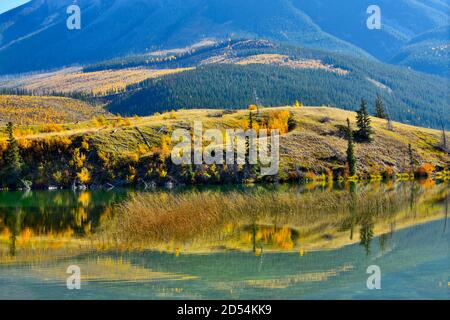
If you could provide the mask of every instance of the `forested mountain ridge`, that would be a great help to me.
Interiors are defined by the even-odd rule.
[[[366,25],[368,6],[372,4],[370,0],[349,0],[345,1],[323,0],[306,1],[300,0],[149,0],[77,0],[81,10],[81,30],[68,30],[66,26],[66,8],[74,2],[70,0],[33,0],[28,3],[0,16],[0,74],[14,73],[54,68],[70,65],[91,63],[131,54],[144,53],[158,49],[184,46],[205,39],[223,40],[230,38],[263,38],[295,45],[326,50],[331,52],[367,58],[374,57],[383,61],[389,61],[402,52],[412,39],[422,34],[448,25],[450,7],[446,1],[436,0],[381,0],[376,3],[382,10],[382,30],[369,30]],[[422,63],[420,71],[435,72],[434,68],[421,68],[427,65]],[[403,61],[405,65],[415,67],[416,64]],[[448,42],[448,37],[439,43]],[[33,59],[28,58],[32,51]]]
[[[184,108],[245,108],[250,102],[268,106],[291,105],[297,100],[309,105],[325,105],[354,110],[362,97],[371,102],[380,94],[392,119],[410,124],[439,128],[450,125],[448,106],[448,78],[412,71],[409,67],[447,77],[449,55],[448,34],[449,5],[444,0],[379,0],[383,27],[378,31],[366,27],[368,0],[350,0],[343,2],[328,0],[303,1],[295,0],[80,0],[76,3],[81,9],[81,30],[68,30],[66,8],[74,2],[67,0],[33,0],[28,3],[0,16],[0,74],[14,74],[0,78],[0,87],[10,94],[31,89],[30,95],[63,95],[78,99],[88,96],[89,101],[98,100],[111,112],[126,115],[147,115],[161,111]],[[18,72],[34,71],[34,75],[17,76]],[[59,68],[68,65],[78,65],[74,68]],[[380,60],[402,65],[394,66]]]
[[[448,81],[445,79],[366,59],[356,58],[310,49],[282,45],[263,40],[242,40],[223,43],[217,43],[175,55],[170,52],[153,60],[148,56],[135,56],[109,61],[86,67],[84,71],[90,71],[131,67],[164,67],[168,68],[193,67],[192,70],[155,79],[150,79],[128,86],[126,92],[109,97],[112,101],[107,107],[111,112],[129,115],[148,115],[154,112],[183,108],[244,108],[250,103],[259,103],[266,106],[291,105],[297,100],[309,105],[329,105],[354,111],[362,97],[374,102],[376,96],[380,95],[385,102],[391,117],[401,122],[431,127],[440,128],[443,123],[450,126],[450,119],[447,110],[447,89]]]
[[[359,58],[318,50],[285,45],[270,41],[241,39],[218,42],[206,41],[185,47],[117,58],[100,62],[80,68],[70,68],[55,72],[7,77],[0,78],[0,87],[6,94],[61,95],[105,105],[109,112],[124,115],[146,115],[174,109],[211,108],[246,108],[251,102],[267,106],[290,105],[298,101],[308,105],[326,105],[354,111],[363,97],[370,102],[369,111],[374,112],[373,102],[377,95],[381,96],[391,119],[416,125],[438,128],[450,125],[448,109],[448,79],[418,72],[364,58]]]

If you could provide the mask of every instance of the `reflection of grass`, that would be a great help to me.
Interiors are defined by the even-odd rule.
[[[359,240],[359,232],[364,230],[364,235],[371,236],[389,232],[393,225],[401,227],[437,218],[442,216],[442,208],[436,202],[449,196],[445,185],[430,189],[414,184],[414,188],[396,185],[394,187],[382,186],[377,190],[362,190],[354,193],[346,191],[303,193],[298,193],[287,190],[272,192],[233,192],[223,193],[195,192],[180,194],[161,193],[138,195],[120,207],[120,213],[105,230],[103,236],[113,240],[122,248],[156,248],[174,250],[183,246],[187,250],[221,246],[247,249],[263,247],[270,249],[283,249],[288,250],[300,248],[312,249],[337,247]],[[361,236],[362,242],[371,241]]]

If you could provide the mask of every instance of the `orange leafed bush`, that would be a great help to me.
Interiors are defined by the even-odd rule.
[[[18,139],[18,144],[21,150],[22,149],[28,149],[32,144],[32,142],[30,140],[26,139],[20,139],[19,141]]]
[[[420,176],[431,176],[436,169],[435,166],[429,163],[424,163],[417,169],[416,173]]]
[[[253,113],[254,118],[253,119],[252,128],[257,131],[261,129],[268,129],[269,133],[272,130],[279,130],[279,134],[285,134],[289,132],[289,122],[291,115],[288,110],[272,110],[262,116],[258,119],[257,113]],[[248,119],[250,118],[246,117],[240,120],[240,124],[243,129],[248,129],[250,124]]]
[[[384,178],[390,178],[394,176],[395,174],[394,168],[390,166],[385,166],[383,170],[383,173],[382,174]]]
[[[305,179],[311,181],[311,180],[313,181],[317,179],[318,177],[314,172],[308,171],[305,175]]]

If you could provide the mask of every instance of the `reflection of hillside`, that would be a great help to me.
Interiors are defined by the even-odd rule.
[[[45,297],[72,298],[64,286],[67,275],[63,273],[69,264],[77,264],[83,271],[83,297],[99,294],[104,298],[172,298],[199,299],[204,298],[253,299],[257,298],[290,299],[317,297],[330,297],[349,298],[359,294],[371,295],[365,287],[367,265],[376,264],[382,266],[383,278],[383,290],[377,293],[377,297],[393,294],[389,287],[402,279],[397,274],[410,275],[401,286],[395,288],[394,292],[397,297],[405,297],[421,284],[421,294],[425,297],[445,297],[447,288],[438,287],[447,274],[439,274],[448,267],[447,255],[448,232],[444,233],[444,220],[434,222],[423,224],[396,232],[385,247],[380,246],[381,238],[374,238],[372,249],[367,256],[363,247],[356,244],[337,249],[312,252],[303,256],[292,252],[263,252],[260,256],[238,251],[217,252],[206,254],[183,254],[176,255],[166,252],[149,251],[134,253],[94,253],[70,257],[60,260],[45,260],[41,263],[0,265],[0,272],[18,286],[25,273],[35,284],[49,289],[45,290]],[[430,278],[421,279],[428,274],[416,270],[425,264],[433,264],[433,282],[429,282]]]
[[[295,251],[300,256],[308,255],[310,251],[337,248],[354,243],[360,243],[368,255],[373,249],[372,239],[380,234],[379,247],[388,250],[395,230],[444,217],[445,204],[448,210],[449,190],[447,184],[431,185],[411,182],[395,184],[372,184],[353,187],[343,186],[335,190],[326,185],[263,187],[258,186],[240,190],[204,190],[175,192],[160,192],[137,194],[117,207],[117,203],[127,198],[126,194],[85,192],[77,193],[33,193],[20,201],[20,206],[14,208],[12,199],[2,199],[0,210],[0,261],[4,263],[62,258],[94,251],[155,249],[173,253],[176,258],[188,252],[206,252],[237,249],[244,251],[253,251],[258,257],[269,251]],[[114,215],[118,207],[119,215]]]
[[[275,298],[296,298],[325,292],[339,288],[349,288],[356,284],[361,289],[365,288],[367,265],[376,264],[381,266],[384,273],[407,272],[415,269],[422,264],[431,263],[435,265],[436,271],[442,269],[442,262],[446,260],[446,243],[448,243],[448,233],[442,234],[445,221],[441,220],[398,231],[386,249],[380,245],[381,238],[374,238],[374,246],[368,257],[359,245],[350,245],[337,250],[326,250],[301,256],[295,253],[282,252],[265,253],[258,257],[242,252],[229,252],[195,255],[183,254],[178,257],[164,253],[149,253],[130,255],[131,260],[134,264],[168,272],[176,272],[176,270],[187,270],[191,276],[196,276],[201,283],[200,287],[205,288],[199,293],[219,292],[221,297],[238,298],[258,297]],[[354,287],[350,293],[355,294]]]
[[[346,190],[331,191],[327,189],[310,192],[304,190],[300,192],[295,188],[266,191],[257,189],[248,192],[202,193],[195,192],[182,194],[157,193],[137,196],[121,206],[121,214],[107,230],[106,236],[119,240],[123,249],[140,249],[151,248],[179,252],[198,252],[225,249],[254,250],[257,255],[266,250],[298,250],[302,253],[312,250],[336,248],[358,242],[369,252],[372,238],[378,235],[385,234],[382,239],[386,242],[394,231],[412,225],[442,218],[444,213],[442,203],[448,200],[450,190],[447,184],[432,186],[412,182],[390,185],[378,184],[362,185]]]

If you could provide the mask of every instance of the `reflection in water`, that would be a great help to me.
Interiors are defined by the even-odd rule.
[[[443,233],[447,232],[446,231],[447,226],[448,212],[448,206],[449,198],[450,198],[448,195],[445,199],[445,213],[444,228]]]
[[[0,192],[0,243],[9,238],[9,254],[15,257],[18,245],[25,246],[35,240],[46,240],[50,243],[56,244],[57,240],[80,239],[88,236],[105,222],[112,213],[113,205],[122,201],[128,196],[126,192],[85,192],[75,193],[68,191],[38,192]]]
[[[448,212],[448,201],[450,190],[447,184],[436,184],[412,182],[392,185],[377,184],[359,185],[352,183],[337,186],[332,190],[321,185],[315,189],[310,186],[291,186],[287,185],[264,187],[258,186],[239,189],[212,189],[169,192],[141,193],[129,190],[73,193],[69,191],[14,193],[0,192],[0,242],[9,241],[9,256],[16,256],[18,247],[26,248],[29,243],[55,246],[76,241],[87,241],[96,249],[102,248],[137,249],[152,248],[160,250],[186,251],[209,251],[219,248],[250,250],[259,255],[263,250],[312,250],[337,247],[358,241],[368,256],[374,235],[382,235],[380,245],[385,248],[397,225],[401,227],[441,217]]]
[[[171,192],[142,193],[130,190],[85,192],[58,191],[52,192],[0,192],[0,285],[18,294],[6,297],[26,298],[23,294],[30,291],[14,289],[35,283],[33,295],[44,298],[73,298],[64,289],[67,265],[76,264],[82,267],[90,296],[80,296],[75,298],[204,298],[343,298],[358,293],[359,297],[374,298],[361,292],[365,287],[365,268],[372,264],[382,264],[383,275],[395,277],[384,283],[400,297],[410,298],[407,288],[420,285],[422,297],[445,297],[446,275],[442,270],[448,269],[448,240],[447,223],[450,189],[447,184],[410,182],[395,184],[355,184],[307,186],[287,186],[185,189]],[[138,204],[137,216],[132,213]]]

